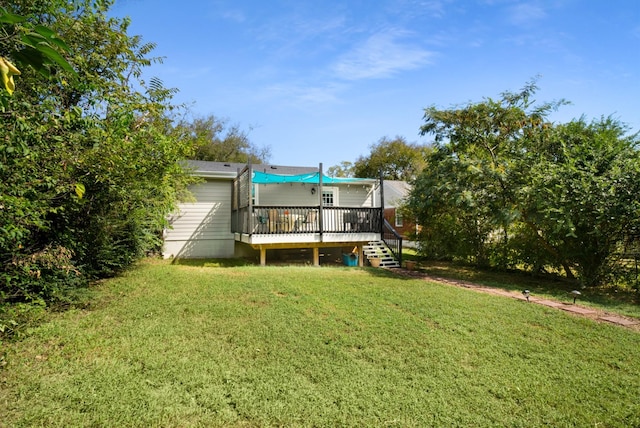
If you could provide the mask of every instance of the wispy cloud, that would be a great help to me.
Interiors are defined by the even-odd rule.
[[[313,85],[300,83],[279,83],[268,86],[261,95],[269,99],[277,98],[282,102],[295,105],[328,103],[337,102],[339,99],[339,93],[344,89],[343,85],[336,83],[329,83],[325,84],[319,83]]]
[[[419,68],[429,63],[433,53],[419,46],[406,43],[401,40],[408,35],[404,30],[394,30],[373,34],[360,45],[344,55],[331,67],[339,79],[350,80],[384,78],[389,77],[401,71]]]
[[[430,16],[440,18],[444,17],[445,13],[445,9],[446,3],[450,3],[450,0],[407,0],[408,6],[413,10],[417,10],[420,12],[426,13]]]
[[[345,24],[345,17],[339,14],[329,14],[318,17],[312,17],[302,14],[292,13],[275,19],[268,19],[258,25],[254,31],[256,40],[270,47],[277,46],[281,48],[283,47],[299,46],[320,40],[329,39],[333,36],[340,33]]]
[[[519,26],[524,25],[532,25],[547,16],[546,11],[537,3],[530,2],[528,3],[520,3],[509,8],[508,13],[508,19],[511,24]]]
[[[221,15],[224,19],[237,23],[244,23],[246,20],[246,16],[244,12],[238,9],[230,9],[223,11]]]

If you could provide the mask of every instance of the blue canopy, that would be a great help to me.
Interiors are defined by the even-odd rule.
[[[318,172],[312,173],[293,175],[285,175],[273,174],[256,171],[254,171],[252,181],[253,183],[264,184],[289,183],[300,183],[319,184],[320,180],[320,175]],[[322,179],[323,184],[354,183],[359,183],[370,182],[372,179],[360,178],[328,177],[324,175],[323,174]]]

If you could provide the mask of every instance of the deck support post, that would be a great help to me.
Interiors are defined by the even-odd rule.
[[[359,267],[363,267],[364,265],[364,246],[362,245],[357,245],[356,248],[356,250],[358,254],[358,265]]]
[[[318,266],[320,265],[319,260],[319,247],[313,247],[313,264],[314,266]]]
[[[262,266],[266,266],[266,248],[262,247],[260,249],[260,265]]]

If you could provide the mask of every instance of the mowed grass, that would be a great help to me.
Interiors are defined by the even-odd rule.
[[[401,278],[379,269],[334,267],[183,266],[150,260],[120,278],[100,284],[91,306],[56,314],[16,343],[4,344],[7,364],[0,372],[0,426],[235,427],[272,426],[481,426],[570,426],[627,427],[640,426],[640,333],[596,322],[537,305],[416,279]]]
[[[515,291],[530,290],[532,296],[539,298],[548,298],[568,303],[573,301],[572,290],[578,289],[581,293],[576,303],[596,309],[635,318],[640,318],[640,293],[630,284],[618,286],[608,284],[598,287],[582,288],[573,281],[569,281],[558,276],[549,274],[543,274],[533,275],[529,273],[514,271],[507,272],[497,270],[481,269],[457,263],[437,261],[423,261],[412,255],[407,258],[418,260],[418,269],[422,272],[431,275],[470,281],[490,287]]]

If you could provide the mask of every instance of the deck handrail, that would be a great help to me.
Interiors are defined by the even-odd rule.
[[[331,207],[323,206],[321,211],[319,205],[309,206],[253,205],[249,207],[238,208],[237,215],[232,215],[232,232],[252,235],[255,234],[345,233],[380,233],[382,228],[380,222],[380,216],[381,208],[365,207]],[[322,211],[322,220],[320,217]]]
[[[384,219],[382,229],[382,239],[383,241],[393,254],[401,267],[402,265],[402,243],[403,239],[401,235],[396,231],[386,219]]]

